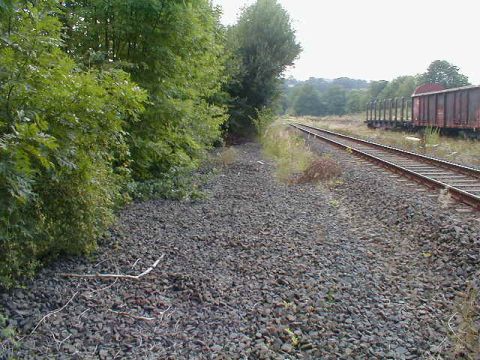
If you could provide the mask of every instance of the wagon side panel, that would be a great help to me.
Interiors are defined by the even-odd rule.
[[[437,94],[436,103],[436,126],[439,127],[445,127],[445,94]]]
[[[456,97],[456,93],[454,92],[448,92],[450,93],[445,93],[445,127],[451,128],[455,128],[456,127],[455,120],[455,113]]]
[[[471,90],[469,94],[468,115],[468,127],[471,128],[476,129],[480,129],[480,88],[476,88]]]

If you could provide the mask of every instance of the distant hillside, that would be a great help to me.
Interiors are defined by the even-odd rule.
[[[299,115],[327,115],[332,114],[341,115],[347,112],[356,112],[361,111],[369,85],[368,80],[354,79],[346,77],[342,77],[334,79],[316,78],[312,77],[305,81],[301,81],[291,77],[284,80],[281,101],[281,112]]]

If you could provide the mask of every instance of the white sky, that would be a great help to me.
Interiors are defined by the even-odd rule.
[[[303,51],[294,68],[289,69],[285,75],[291,75],[298,79],[306,79],[310,77],[336,78],[342,76],[371,80],[390,80],[400,75],[412,75],[424,72],[430,63],[435,60],[446,60],[460,68],[460,72],[468,76],[472,84],[480,84],[480,48],[479,44],[480,0],[403,0],[399,1],[385,0],[278,0],[289,13],[292,18],[294,27],[297,31],[297,39],[302,43]],[[227,24],[234,24],[243,6],[252,4],[255,0],[213,0],[214,5],[220,5],[223,10],[222,23]]]

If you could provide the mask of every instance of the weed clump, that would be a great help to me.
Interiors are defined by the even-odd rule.
[[[264,154],[269,158],[275,161],[276,165],[276,175],[279,180],[286,183],[290,182],[292,177],[302,172],[307,168],[314,158],[314,154],[307,147],[304,139],[295,132],[289,129],[287,123],[280,121],[276,121],[265,130],[260,139],[263,147]]]
[[[478,286],[473,286],[471,283],[463,295],[461,300],[457,306],[457,312],[453,315],[456,315],[458,321],[458,325],[457,329],[453,330],[449,323],[449,325],[454,346],[453,351],[453,357],[463,359],[479,359],[480,355],[480,300]]]
[[[233,164],[238,157],[238,152],[235,148],[231,147],[229,147],[222,150],[222,151],[217,154],[216,162],[220,165],[225,167],[226,166]]]
[[[312,161],[309,166],[305,169],[301,175],[293,180],[294,183],[301,184],[308,183],[325,182],[330,181],[337,178],[341,176],[342,170],[340,166],[336,161],[331,158],[327,156],[323,156]]]

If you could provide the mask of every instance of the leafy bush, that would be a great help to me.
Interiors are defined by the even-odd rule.
[[[129,179],[128,163],[129,159],[124,126],[135,121],[143,109],[147,94],[129,80],[129,76],[124,71],[81,71],[61,49],[61,24],[55,16],[51,4],[46,1],[32,5],[28,2],[22,3],[9,14],[1,14],[9,17],[8,29],[0,28],[3,35],[0,51],[0,194],[2,201],[0,205],[0,283],[9,287],[20,277],[30,276],[43,259],[62,253],[73,254],[87,253],[94,249],[98,238],[112,222],[114,207],[122,202],[121,189]]]
[[[0,307],[0,359],[11,359],[11,357],[13,350],[17,344],[15,340],[15,335],[16,333],[13,327],[7,325],[7,317],[2,314],[2,310]]]
[[[147,183],[142,188],[149,188],[156,194],[168,196],[174,192],[178,173],[185,173],[198,166],[200,159],[215,140],[221,136],[220,125],[226,121],[226,109],[215,100],[225,79],[224,70],[224,60],[223,32],[219,23],[219,15],[206,0],[188,0],[184,1],[170,0],[127,0],[123,1],[93,0],[86,2],[67,2],[65,22],[69,35],[66,45],[69,51],[87,66],[102,68],[116,66],[124,68],[140,86],[148,91],[149,101],[146,111],[142,115],[139,123],[130,123],[126,130],[130,133],[128,140],[132,161],[131,166],[134,180]]]

